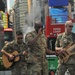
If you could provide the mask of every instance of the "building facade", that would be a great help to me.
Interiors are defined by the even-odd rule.
[[[16,30],[20,30],[19,29],[21,30],[23,26],[24,24],[25,26],[25,16],[27,12],[28,14],[28,0],[15,0],[13,9],[14,11],[14,15],[15,19],[14,17],[15,23],[14,25],[16,25]]]

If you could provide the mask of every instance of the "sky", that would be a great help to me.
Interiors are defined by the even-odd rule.
[[[8,9],[6,10],[10,11],[8,10],[13,6],[14,2],[14,0],[7,0],[7,5]]]

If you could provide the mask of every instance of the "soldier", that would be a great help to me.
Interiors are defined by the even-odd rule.
[[[12,75],[27,75],[27,65],[28,51],[28,47],[23,41],[23,33],[21,31],[17,31],[16,34],[16,39],[11,42],[7,44],[4,44],[6,45],[2,48],[1,52],[8,57],[9,57],[10,61],[12,61],[14,64],[11,65],[11,69]],[[16,59],[14,54],[12,54],[16,51],[15,50],[19,53],[21,54],[19,55],[20,59],[16,62],[14,62],[14,57]],[[16,53],[16,55],[17,55],[17,54]]]
[[[75,34],[71,32],[72,30],[73,24],[71,20],[67,21],[66,20],[65,27],[65,32],[62,33],[58,35],[56,41],[55,48],[58,53],[58,57],[62,58],[60,60],[59,58],[58,67],[58,75],[65,75],[65,73],[67,70],[67,68],[70,74],[71,75],[75,75],[75,55],[69,56],[69,58],[64,61],[61,61],[66,58],[67,55],[68,57],[68,51],[69,53],[73,52],[71,53],[75,52],[75,49],[72,49],[72,51],[70,51],[71,47],[69,50],[69,46],[70,47],[72,42],[75,43]],[[66,53],[66,57],[65,54],[65,52]],[[65,50],[66,48],[66,51]],[[67,51],[67,54],[66,52]],[[62,55],[63,55],[63,56],[62,57]],[[64,57],[64,58],[63,59],[63,57]]]
[[[52,54],[50,53],[55,54],[55,52],[48,49],[47,48],[46,38],[43,32],[43,27],[42,22],[38,21],[36,22],[35,23],[35,27],[34,25],[35,30],[26,34],[25,40],[26,42],[30,48],[30,54],[28,60],[28,72],[29,74],[27,75],[48,75],[48,61],[46,59],[46,53],[50,54]]]

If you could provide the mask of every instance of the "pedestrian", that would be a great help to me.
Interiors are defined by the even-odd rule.
[[[64,32],[59,34],[57,37],[55,45],[55,49],[58,54],[58,59],[59,57],[58,63],[58,67],[57,71],[58,75],[65,75],[65,72],[68,70],[70,74],[71,75],[75,75],[75,55],[71,55],[70,53],[74,53],[75,51],[75,49],[73,45],[75,42],[75,34],[71,32],[73,27],[73,24],[71,20],[67,21],[66,20],[65,27],[65,31]]]
[[[18,31],[16,32],[16,39],[8,43],[8,44],[5,44],[5,46],[2,49],[1,51],[3,53],[3,55],[5,55],[6,57],[9,57],[10,60],[9,64],[7,63],[8,66],[10,63],[14,63],[10,67],[11,68],[11,73],[12,73],[12,75],[27,75],[27,58],[28,58],[28,46],[23,42],[23,33],[21,31]],[[19,58],[19,60],[17,61],[17,57],[14,56],[18,55]],[[15,51],[19,53],[15,53]],[[16,61],[16,62],[13,62]],[[14,55],[14,54],[16,54]],[[7,62],[5,61],[5,62]],[[13,53],[14,53],[14,54]],[[19,54],[19,55],[18,54]]]
[[[48,75],[48,61],[46,59],[46,53],[49,54],[55,54],[55,52],[51,50],[50,51],[47,47],[46,38],[44,34],[46,34],[42,32],[45,32],[43,30],[43,26],[41,21],[37,21],[36,23],[35,21],[34,29],[36,30],[27,33],[25,37],[25,40],[28,45],[30,49],[30,54],[28,60],[28,72],[29,74],[27,75]]]

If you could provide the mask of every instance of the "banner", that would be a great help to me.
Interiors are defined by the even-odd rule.
[[[56,19],[56,23],[65,23],[68,19],[68,10],[65,8],[49,8],[49,15],[53,17],[52,18]]]
[[[49,6],[67,6],[68,4],[68,0],[48,0]]]

